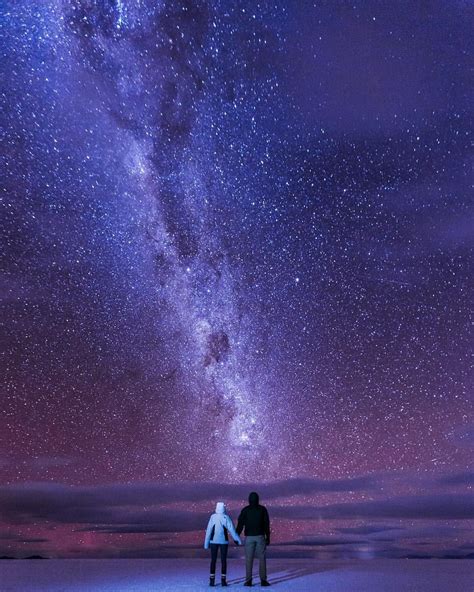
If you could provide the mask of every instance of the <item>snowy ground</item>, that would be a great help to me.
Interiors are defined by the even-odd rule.
[[[208,590],[208,562],[200,559],[155,559],[75,560],[3,560],[0,565],[0,592],[56,592],[69,591],[106,592],[168,592]],[[268,564],[269,580],[277,591],[326,592],[474,592],[474,560],[436,560],[394,559],[338,562],[326,562],[303,559],[269,559]],[[244,590],[243,585],[244,566],[242,560],[231,560],[229,564],[229,583],[231,588]],[[254,587],[260,588],[258,577],[254,581]]]

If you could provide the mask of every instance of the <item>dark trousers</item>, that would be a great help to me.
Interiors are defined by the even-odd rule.
[[[227,570],[227,560],[228,544],[222,544],[210,543],[211,554],[211,558],[210,573],[215,575],[217,557],[219,548],[221,552],[221,573],[226,576]]]

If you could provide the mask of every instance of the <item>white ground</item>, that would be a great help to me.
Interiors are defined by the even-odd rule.
[[[0,565],[0,592],[67,592],[71,591],[98,592],[170,592],[211,590],[208,586],[208,562],[201,559],[142,559],[76,560],[1,560]],[[439,560],[393,559],[337,562],[326,562],[304,559],[269,559],[267,563],[271,588],[278,591],[319,592],[474,592],[474,560]],[[230,589],[247,590],[243,586],[244,565],[241,560],[229,560],[228,573]],[[254,580],[254,588],[260,589],[258,576]]]

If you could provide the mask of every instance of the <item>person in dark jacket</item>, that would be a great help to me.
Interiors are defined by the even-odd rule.
[[[252,586],[252,571],[255,554],[259,557],[259,574],[262,586],[271,586],[267,580],[266,563],[266,546],[270,544],[270,524],[268,512],[266,508],[259,504],[259,495],[255,492],[249,493],[249,505],[243,508],[239,516],[236,530],[239,535],[245,529],[244,533],[246,537],[245,542],[246,570],[246,577],[245,586]]]

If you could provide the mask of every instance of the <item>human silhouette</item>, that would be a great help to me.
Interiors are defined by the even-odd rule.
[[[259,557],[259,574],[262,586],[271,586],[267,580],[266,561],[266,546],[270,544],[270,524],[268,512],[266,508],[259,504],[259,495],[255,492],[251,492],[248,499],[249,505],[243,508],[238,519],[237,532],[239,536],[243,529],[246,537],[245,542],[246,572],[246,577],[245,586],[252,586],[252,571],[255,554]]]
[[[228,540],[228,533],[229,531],[236,544],[242,545],[241,540],[234,527],[232,520],[226,512],[226,508],[224,502],[217,502],[215,512],[211,516],[208,523],[205,536],[204,548],[208,549],[210,545],[211,553],[210,578],[209,586],[215,586],[215,577],[217,557],[220,548],[221,553],[221,586],[227,586],[227,562]]]

